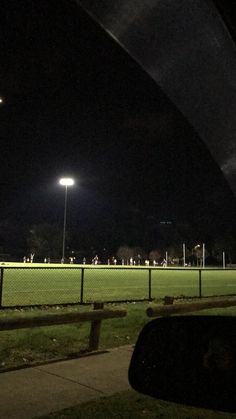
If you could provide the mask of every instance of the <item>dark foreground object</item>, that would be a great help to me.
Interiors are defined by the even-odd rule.
[[[134,351],[129,370],[129,380],[132,387],[139,392],[161,399],[194,406],[231,412],[236,412],[236,318],[215,316],[209,317],[182,316],[156,319],[147,324],[140,334]]]

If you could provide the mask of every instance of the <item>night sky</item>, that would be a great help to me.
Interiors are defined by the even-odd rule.
[[[139,245],[151,249],[158,243],[160,221],[170,221],[175,225],[183,240],[187,225],[193,233],[192,240],[212,241],[221,234],[235,230],[235,201],[228,185],[207,149],[191,126],[161,90],[137,64],[73,1],[1,1],[0,5],[1,20],[0,31],[1,46],[0,53],[0,94],[4,101],[0,108],[1,126],[1,204],[0,211],[1,223],[5,222],[29,226],[45,222],[62,225],[63,221],[64,189],[57,183],[60,177],[69,175],[75,178],[77,184],[69,190],[68,211],[68,228],[71,232],[75,247],[107,246],[114,249],[122,244]]]

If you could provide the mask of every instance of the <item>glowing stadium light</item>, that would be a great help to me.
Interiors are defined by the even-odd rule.
[[[74,185],[74,180],[71,178],[61,178],[59,182],[62,186],[70,186]]]

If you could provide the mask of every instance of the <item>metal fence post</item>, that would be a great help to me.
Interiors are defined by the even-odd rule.
[[[199,298],[203,297],[202,296],[202,280],[201,273],[201,269],[199,269]]]
[[[151,288],[152,283],[151,280],[152,279],[151,276],[152,269],[149,269],[149,274],[148,289],[148,300],[150,301],[152,300],[151,291],[152,291]]]
[[[3,286],[4,270],[3,266],[2,268],[1,266],[0,281],[0,308],[2,308],[2,300]]]
[[[83,304],[84,290],[84,268],[81,268],[81,283],[80,298],[80,304]]]

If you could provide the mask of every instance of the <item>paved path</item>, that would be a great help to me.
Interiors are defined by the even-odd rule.
[[[132,346],[123,346],[123,347],[111,349],[105,353],[96,354],[76,359],[47,364],[42,366],[27,368],[0,374],[0,419],[31,419],[37,417],[103,396],[108,396],[117,392],[130,388],[128,381],[127,375],[129,363],[133,350]]]

